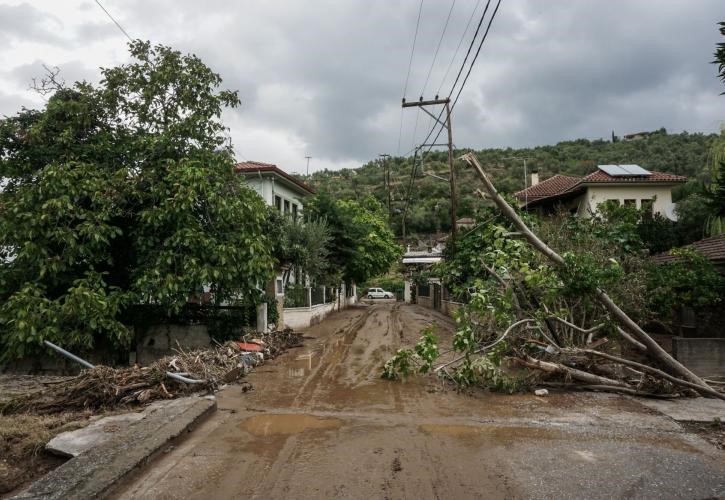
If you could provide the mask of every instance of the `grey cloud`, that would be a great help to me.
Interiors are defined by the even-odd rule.
[[[581,137],[598,137],[664,126],[671,130],[715,130],[714,120],[725,119],[725,98],[710,61],[719,35],[715,25],[723,16],[721,0],[651,2],[647,0],[571,1],[505,0],[454,114],[455,143],[462,147],[520,146],[549,143]],[[233,112],[231,123],[262,128],[302,140],[317,158],[339,164],[366,161],[381,152],[395,153],[402,95],[419,2],[406,0],[332,1],[289,2],[284,1],[231,3],[219,0],[200,2],[189,0],[147,2],[137,0],[115,4],[112,12],[131,35],[197,54],[224,78],[225,87],[239,90],[243,105]],[[408,99],[416,99],[422,90],[450,2],[425,2],[407,93]],[[78,62],[83,44],[118,38],[118,45],[126,44],[122,35],[94,4],[86,2],[80,8],[98,10],[98,23],[76,26],[70,35],[74,63],[63,69],[66,80],[97,74],[95,61]],[[426,98],[435,94],[475,2],[458,0],[426,90]],[[52,23],[28,5],[17,10],[19,36]],[[406,109],[401,153],[409,149],[416,113]],[[470,30],[441,92],[447,93],[474,29]],[[6,78],[26,78],[32,68],[20,67]],[[422,114],[416,137],[422,138],[430,121]],[[232,137],[243,137],[244,131],[231,129]]]
[[[57,35],[57,31],[62,25],[58,19],[43,12],[27,3],[16,5],[0,5],[0,43],[9,44],[21,40],[29,40],[56,43],[62,39]]]

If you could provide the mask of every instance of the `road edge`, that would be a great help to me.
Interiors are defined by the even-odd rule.
[[[46,499],[103,497],[109,495],[118,484],[136,470],[151,461],[185,434],[189,432],[205,418],[216,411],[217,403],[214,397],[202,397],[194,396],[170,401],[151,410],[146,418],[120,431],[109,441],[70,460],[34,482],[12,498],[17,499]]]

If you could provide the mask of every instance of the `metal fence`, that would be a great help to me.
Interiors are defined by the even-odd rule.
[[[300,285],[290,285],[285,288],[284,307],[290,308],[299,307],[310,307],[309,299],[308,288]]]
[[[325,287],[323,286],[312,287],[312,294],[311,292],[312,300],[312,305],[319,305],[324,303],[325,291]]]

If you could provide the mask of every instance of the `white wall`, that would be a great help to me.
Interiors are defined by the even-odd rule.
[[[631,199],[636,200],[636,207],[640,209],[642,200],[654,199],[653,211],[667,217],[672,214],[671,186],[647,185],[642,185],[638,186],[589,186],[583,198],[579,207],[579,215],[586,216],[597,213],[597,205],[613,199],[619,200],[620,204],[624,204],[624,200]]]
[[[298,190],[288,187],[287,181],[272,173],[264,172],[260,178],[258,174],[245,174],[247,184],[261,196],[267,205],[274,206],[275,195],[281,197],[283,201],[283,210],[284,208],[284,200],[289,201],[290,205],[295,204],[298,206],[298,214],[301,214],[303,207],[303,197]]]
[[[340,298],[340,304],[336,301],[331,303],[316,305],[311,307],[289,308],[284,308],[284,325],[290,328],[295,329],[305,328],[320,322],[335,310],[344,309],[357,302],[357,297],[354,295],[346,299],[343,294]]]

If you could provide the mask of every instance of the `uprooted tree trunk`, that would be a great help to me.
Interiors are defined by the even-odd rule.
[[[663,366],[671,373],[681,377],[684,381],[670,376],[668,380],[681,386],[686,386],[695,390],[704,395],[725,399],[723,395],[714,390],[703,380],[675,359],[668,353],[617,305],[604,290],[597,288],[595,292],[595,297],[621,326],[621,332],[633,335],[621,335],[641,351],[644,346],[644,352]],[[514,225],[531,245],[556,265],[560,267],[565,264],[564,259],[554,250],[537,237],[518,215],[514,209],[501,197],[476,158],[471,152],[461,157],[468,163],[475,168],[484,185],[487,195]],[[570,376],[574,378],[570,368],[550,363],[545,365],[541,361],[524,359],[527,366],[545,371],[561,373],[563,369]],[[596,379],[585,380],[579,379],[592,385],[604,385],[614,387],[623,385],[612,380],[596,382]],[[486,195],[479,191],[482,196]]]

